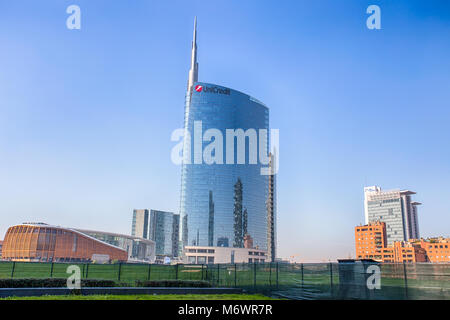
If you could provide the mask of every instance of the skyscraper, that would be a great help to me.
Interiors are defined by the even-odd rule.
[[[132,228],[131,235],[137,237],[148,239],[148,228],[149,210],[145,209],[137,210],[139,209],[134,209],[133,212],[132,224]]]
[[[365,202],[365,223],[367,224],[379,221],[386,223],[386,232],[388,245],[392,245],[394,241],[407,241],[410,239],[416,239],[420,238],[418,223],[417,206],[421,204],[417,202],[412,202],[411,196],[417,193],[407,190],[394,190],[382,191],[380,187],[374,186],[364,188]]]
[[[268,142],[269,116],[269,109],[262,103],[248,95],[222,86],[208,83],[198,82],[197,41],[197,20],[195,20],[191,57],[191,67],[189,73],[185,103],[184,137],[180,203],[181,239],[183,246],[225,246],[230,245],[243,247],[244,224],[255,245],[263,250],[267,250],[267,213],[266,202],[268,195],[268,176],[261,174],[262,163],[254,163],[253,152],[259,154],[263,153],[268,157],[268,145],[261,144],[262,137]],[[207,150],[213,138],[206,133],[214,132],[226,137],[230,129],[233,133],[232,142],[237,142],[231,149],[225,148],[213,152],[215,161],[205,160],[203,150]],[[238,146],[243,142],[245,153],[242,158]],[[260,133],[259,140],[254,137],[251,130]],[[231,164],[224,159],[233,160]],[[190,137],[194,138],[192,143]]]
[[[149,231],[149,239],[155,241],[156,246],[155,253],[158,256],[165,256],[178,257],[179,230],[179,226],[180,222],[179,215],[171,212],[167,212],[155,210],[150,210]]]

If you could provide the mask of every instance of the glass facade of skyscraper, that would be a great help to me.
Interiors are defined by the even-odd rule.
[[[261,168],[268,166],[261,163],[259,156],[255,164],[251,159],[255,150],[248,146],[256,147],[258,156],[262,147],[262,153],[268,154],[268,143],[260,147],[260,129],[266,129],[265,138],[268,142],[267,132],[269,128],[269,109],[256,99],[240,92],[212,84],[195,82],[186,98],[185,115],[185,136],[183,154],[180,210],[182,242],[183,246],[226,246],[243,247],[243,236],[248,233],[257,247],[267,251],[267,202],[269,184],[268,175],[261,175]],[[250,133],[245,138],[245,164],[238,164],[238,139],[234,137],[234,164],[227,163],[231,155],[227,155],[227,129],[242,129],[246,134],[248,129],[254,129],[258,134],[256,142]],[[207,151],[208,147],[218,137],[201,139],[199,150],[194,127],[198,128],[201,120],[202,135],[210,129],[215,129],[222,134],[222,148],[211,153],[215,157],[222,159],[223,164],[214,163],[210,164],[202,158],[202,150]]]
[[[178,256],[179,232],[179,226],[180,222],[179,215],[171,212],[167,212],[155,210],[150,210],[149,231],[149,239],[155,241],[156,245],[156,256],[167,256],[174,257]]]

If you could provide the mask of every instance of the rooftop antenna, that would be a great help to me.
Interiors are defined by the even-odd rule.
[[[187,89],[190,93],[194,83],[198,81],[198,72],[197,51],[197,17],[195,17],[194,22],[193,40],[192,42],[191,63],[191,67],[189,73],[189,74],[188,84]]]

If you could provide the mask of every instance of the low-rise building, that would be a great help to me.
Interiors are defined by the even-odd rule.
[[[426,240],[422,239],[418,240],[414,239],[407,241],[394,241],[391,245],[387,245],[386,236],[386,227],[384,222],[371,222],[367,225],[355,227],[355,246],[357,259],[372,259],[379,262],[392,263],[401,263],[405,262],[409,263],[428,262],[438,263],[443,262],[450,262],[450,239],[436,238]]]
[[[427,258],[429,262],[438,263],[446,263],[450,262],[450,238],[445,238],[441,237],[439,238],[431,238],[426,240],[422,239],[416,241],[416,243],[420,245],[426,252]]]
[[[184,249],[184,263],[193,264],[214,264],[223,263],[221,264],[230,263],[264,263],[267,259],[267,252],[263,250],[252,248],[215,247],[202,246],[186,246]]]
[[[90,262],[94,261],[96,256],[101,256],[108,261],[116,261],[127,262],[127,251],[117,246],[101,241],[79,231],[41,223],[24,223],[19,225],[13,226],[8,229],[5,236],[2,251],[3,259],[12,261],[39,262]]]
[[[118,247],[126,251],[127,255],[127,262],[134,262],[151,263],[155,262],[155,252],[156,254],[155,242],[149,239],[144,239],[139,237],[115,233],[109,232],[89,230],[77,229],[77,231],[108,244]]]
[[[144,262],[150,263],[155,261],[155,245],[153,241],[127,235],[98,231],[81,230],[49,225],[44,223],[24,223],[19,225],[13,226],[8,229],[5,236],[2,251],[2,258],[9,261],[42,262]]]
[[[386,223],[378,221],[377,222],[373,222],[363,226],[359,226],[355,227],[355,233],[356,255],[357,259],[373,259],[377,261],[382,261],[382,250],[386,247],[387,243],[386,236]]]
[[[374,260],[383,262],[388,263],[401,263],[405,262],[410,263],[427,262],[426,251],[418,245],[409,242],[399,241],[393,243],[393,245],[382,249],[382,259],[374,259]]]

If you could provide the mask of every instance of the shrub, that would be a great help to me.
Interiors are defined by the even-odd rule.
[[[59,288],[67,286],[67,279],[63,278],[45,278],[43,279],[0,279],[0,288]],[[109,280],[83,279],[81,281],[81,287],[112,287],[116,286],[115,281]]]
[[[107,280],[89,279],[83,279],[85,280],[81,280],[81,286],[84,287],[113,287],[117,286],[116,282],[112,280]]]
[[[211,287],[211,285],[208,281],[192,280],[165,280],[149,281],[145,281],[137,280],[135,283],[137,288],[138,287],[198,287],[203,288],[207,287]]]

